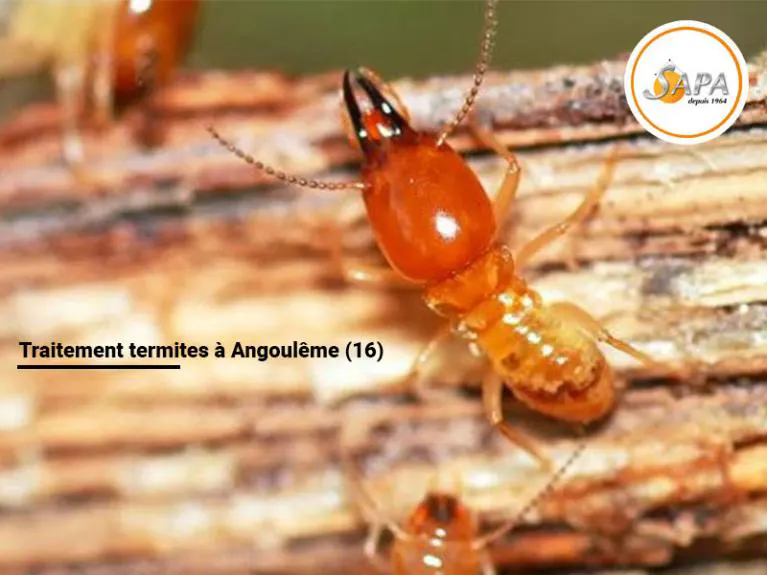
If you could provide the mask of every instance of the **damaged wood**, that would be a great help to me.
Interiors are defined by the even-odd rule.
[[[142,149],[136,131],[146,110],[133,109],[108,133],[85,135],[99,189],[80,189],[59,163],[55,111],[27,110],[0,132],[0,316],[11,319],[0,327],[0,574],[35,568],[38,573],[237,573],[251,569],[265,573],[364,572],[370,568],[362,552],[365,524],[338,469],[338,430],[358,416],[372,427],[361,443],[357,461],[383,505],[401,519],[433,481],[458,488],[488,528],[513,515],[548,479],[533,462],[493,433],[483,416],[474,363],[460,349],[429,366],[432,383],[455,392],[456,402],[421,404],[402,383],[411,362],[438,324],[414,291],[364,290],[341,285],[328,257],[330,234],[341,225],[346,250],[356,257],[377,258],[359,199],[352,194],[295,191],[272,183],[216,146],[202,129],[209,122],[266,161],[307,176],[352,177],[355,157],[339,128],[336,74],[296,81],[271,73],[240,72],[192,76],[157,94],[151,105],[164,143],[155,150]],[[642,137],[622,99],[622,62],[492,75],[478,111],[508,145],[522,146],[523,184],[502,238],[515,245],[568,213],[597,178],[610,147],[620,141],[622,158],[602,208],[572,243],[563,240],[535,261],[529,276],[547,300],[570,299],[604,317],[610,329],[671,366],[694,366],[705,381],[678,382],[616,353],[607,352],[626,389],[614,418],[586,434],[587,449],[558,489],[493,548],[494,559],[505,568],[634,568],[638,571],[692,560],[767,555],[767,262],[764,257],[767,213],[767,139],[762,70],[753,67],[750,100],[737,129],[692,151]],[[330,361],[184,360],[180,372],[89,374],[20,372],[18,341],[85,343],[132,341],[149,344],[282,344],[297,340],[321,344],[379,340],[385,349],[382,363],[349,364]],[[451,114],[469,78],[397,82],[419,127],[436,126]],[[509,417],[542,438],[553,459],[563,462],[576,446],[578,435],[509,404]],[[504,165],[461,133],[456,139],[491,192],[499,183]],[[576,271],[563,267],[573,249],[581,265]]]
[[[253,568],[292,571],[303,553],[314,554],[314,545],[344,534],[356,534],[333,545],[337,561],[360,554],[363,524],[336,467],[334,439],[324,431],[314,441],[301,430],[290,429],[287,409],[273,410],[271,420],[254,408],[248,444],[209,450],[200,449],[168,455],[124,456],[101,462],[102,473],[83,473],[80,485],[113,482],[111,488],[85,505],[40,505],[36,511],[20,514],[6,513],[0,520],[1,567],[90,561],[119,554],[150,558],[204,548],[211,557],[194,564],[201,573],[231,552],[239,554],[249,544],[254,545]],[[495,549],[504,565],[579,565],[585,560],[582,544],[595,549],[588,562],[611,565],[633,546],[641,543],[631,562],[661,566],[698,541],[715,536],[732,549],[767,536],[767,500],[759,496],[767,490],[767,446],[752,441],[767,434],[767,385],[721,390],[708,397],[692,396],[672,402],[632,395],[607,428],[596,433],[562,489],[544,500],[524,523],[529,528],[538,525],[557,527],[553,532],[524,529],[513,533]],[[522,506],[540,487],[547,477],[533,462],[487,429],[476,401],[458,406],[406,407],[373,401],[328,412],[325,425],[308,413],[312,435],[352,417],[372,418],[381,424],[366,447],[388,461],[389,471],[376,475],[370,486],[395,516],[402,516],[435,479],[461,486],[464,499],[489,521],[498,520]],[[174,425],[173,408],[153,407],[151,420],[145,410],[141,433],[123,434],[131,452],[141,448],[156,421],[194,443],[202,439],[210,410],[201,405],[188,421],[204,431],[195,434]],[[138,422],[119,408],[95,410],[78,420],[92,427],[91,435],[113,436],[106,421]],[[64,475],[40,460],[30,460],[25,467],[6,472],[49,486]],[[552,433],[547,449],[556,462],[565,459],[575,446],[561,430]],[[549,542],[562,550],[554,562],[550,554],[530,555],[529,546],[546,548]],[[71,466],[70,481],[77,475],[77,456],[56,463]],[[425,461],[415,453],[439,452],[442,460]],[[62,525],[81,545],[74,545],[60,537]],[[99,458],[91,456],[86,462],[97,469]],[[18,484],[32,496],[34,484]],[[193,569],[183,557],[177,557],[185,569]],[[181,526],[186,513],[191,524]],[[288,545],[294,540],[308,545]]]

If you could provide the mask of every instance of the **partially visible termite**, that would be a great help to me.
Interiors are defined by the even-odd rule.
[[[371,527],[364,549],[366,557],[381,571],[386,571],[386,564],[379,555],[378,548],[384,529],[388,529],[395,538],[389,556],[390,572],[394,575],[492,575],[496,572],[488,550],[489,546],[509,532],[545,497],[551,493],[557,483],[583,451],[586,445],[580,444],[543,487],[509,520],[484,535],[478,533],[476,516],[459,498],[448,492],[432,490],[428,492],[418,505],[412,511],[404,525],[400,525],[388,516],[377,504],[354,465],[348,448],[349,442],[343,440],[341,450],[341,462],[349,485],[358,503],[367,517],[371,519]]]
[[[504,381],[515,397],[535,411],[565,422],[583,425],[608,416],[617,401],[614,374],[596,343],[602,341],[646,364],[666,370],[647,355],[609,333],[593,316],[573,302],[547,304],[519,273],[539,251],[591,216],[608,188],[617,160],[617,146],[607,157],[603,173],[573,213],[520,247],[515,256],[498,238],[498,230],[514,199],[521,173],[517,159],[492,134],[468,122],[475,135],[508,162],[505,177],[493,202],[467,163],[445,140],[468,114],[477,95],[490,58],[494,35],[496,0],[486,2],[486,18],[481,54],[472,86],[457,115],[436,135],[416,131],[409,125],[407,113],[391,87],[383,86],[376,75],[365,69],[344,72],[342,94],[352,132],[364,155],[361,182],[325,182],[288,175],[245,154],[210,127],[209,131],[227,149],[255,167],[279,179],[298,186],[325,190],[360,189],[378,246],[393,269],[344,264],[344,277],[356,282],[395,285],[405,283],[422,287],[427,306],[450,321],[417,357],[410,377],[417,388],[425,360],[453,333],[467,340],[487,358],[488,369],[482,385],[484,406],[491,422],[508,438],[546,465],[552,467],[533,439],[505,421],[502,406]],[[362,107],[356,97],[357,90],[363,91],[370,103]]]
[[[144,95],[150,89],[167,81],[188,50],[195,29],[200,0],[20,0],[10,14],[6,32],[0,39],[0,79],[50,68],[54,81],[62,116],[62,145],[64,159],[77,175],[89,180],[83,171],[84,155],[81,134],[83,124],[82,113],[90,104],[95,123],[103,125],[111,120],[113,107]]]

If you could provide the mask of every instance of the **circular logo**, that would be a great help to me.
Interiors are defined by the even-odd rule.
[[[685,20],[672,22],[652,30],[636,46],[629,59],[624,78],[624,86],[628,104],[635,118],[649,132],[667,142],[684,145],[699,144],[715,138],[730,128],[740,115],[747,99],[749,79],[745,59],[736,44],[720,30],[710,25],[696,21]]]

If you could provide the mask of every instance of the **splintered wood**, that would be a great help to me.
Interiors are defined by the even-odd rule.
[[[342,285],[328,257],[329,237],[340,221],[351,257],[377,258],[356,194],[298,191],[273,183],[220,148],[202,129],[209,123],[254,155],[289,171],[313,177],[352,178],[357,157],[341,132],[337,96],[339,73],[299,81],[268,73],[203,74],[181,80],[104,132],[84,134],[94,188],[80,188],[58,159],[57,111],[44,105],[23,110],[0,130],[0,372],[0,573],[76,571],[80,573],[358,573],[371,569],[362,552],[366,525],[339,471],[337,433],[344,422],[361,421],[357,460],[382,506],[399,519],[436,483],[457,490],[489,528],[514,514],[548,479],[535,463],[490,430],[482,412],[474,363],[459,349],[429,367],[431,386],[466,391],[453,402],[418,402],[401,383],[410,363],[439,323],[412,291],[365,290]],[[644,135],[628,114],[622,94],[622,61],[584,67],[492,75],[477,110],[507,144],[522,148],[523,183],[504,235],[513,246],[567,214],[595,180],[615,137],[624,136],[621,162],[601,210],[574,239],[556,244],[534,263],[529,276],[547,300],[571,299],[605,320],[611,330],[671,366],[694,366],[699,377],[683,383],[605,350],[626,387],[613,419],[586,434],[587,449],[557,490],[491,549],[496,563],[507,568],[633,569],[632,574],[688,560],[758,557],[757,561],[683,573],[763,573],[767,551],[767,301],[767,137],[763,70],[752,67],[750,100],[737,127],[713,142],[690,149],[666,145]],[[215,359],[183,359],[180,372],[20,372],[21,342],[74,344],[221,345],[288,345],[295,341],[326,345],[379,341],[384,361]],[[448,78],[396,83],[419,128],[435,128],[454,111],[470,78]],[[540,438],[554,461],[565,461],[582,437],[511,404],[508,416]],[[496,189],[505,165],[459,132],[455,138],[490,191]],[[163,145],[150,151],[141,147],[147,128],[159,135]],[[564,265],[573,253],[582,264],[574,271]]]

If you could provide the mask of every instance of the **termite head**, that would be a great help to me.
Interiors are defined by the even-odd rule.
[[[474,525],[472,516],[468,508],[452,495],[441,493],[429,493],[416,508],[409,518],[407,525],[407,531],[412,535],[433,540],[458,541],[470,541],[474,535]]]
[[[199,8],[199,0],[123,0],[116,18],[114,34],[114,87],[117,99],[123,102],[142,95],[155,86],[166,82],[180,63],[190,45],[196,25]]]
[[[474,537],[474,527],[470,512],[459,500],[450,495],[438,493],[430,493],[415,509],[406,526],[406,532],[414,539],[398,541],[395,545],[392,558],[394,573],[406,573],[414,575],[431,575],[435,573],[446,575],[458,575],[480,572],[479,556],[473,547]]]
[[[485,252],[490,245],[495,234],[495,223],[491,203],[477,177],[458,153],[432,135],[416,131],[386,97],[367,73],[346,71],[343,80],[343,98],[351,125],[364,156],[362,175],[365,186],[363,194],[368,214],[379,246],[391,266],[406,278],[419,283],[430,284],[438,282],[465,268]],[[369,107],[363,112],[357,100],[354,85],[360,87],[369,101]]]

